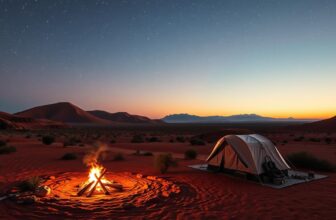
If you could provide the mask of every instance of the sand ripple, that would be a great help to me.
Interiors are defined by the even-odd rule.
[[[11,216],[20,217],[21,213],[25,213],[25,217],[38,218],[44,218],[54,216],[56,217],[65,216],[81,217],[88,216],[88,211],[93,218],[103,218],[109,216],[117,216],[130,210],[129,216],[137,217],[137,210],[143,212],[144,210],[157,210],[164,206],[167,201],[172,200],[176,200],[180,195],[182,199],[186,196],[187,187],[171,181],[161,178],[153,176],[142,177],[144,176],[130,173],[106,173],[105,178],[115,181],[123,185],[123,191],[113,190],[109,196],[102,193],[96,193],[91,197],[81,196],[77,196],[77,192],[81,183],[87,180],[87,175],[80,173],[69,172],[56,174],[55,178],[49,179],[43,184],[49,186],[53,192],[47,197],[39,198],[37,202],[31,205],[21,205],[9,200],[6,202],[9,207],[8,211]],[[29,213],[24,209],[30,209]]]

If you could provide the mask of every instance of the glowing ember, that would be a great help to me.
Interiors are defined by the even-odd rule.
[[[90,197],[96,191],[100,193],[104,191],[106,195],[110,194],[109,190],[112,188],[120,190],[122,190],[122,186],[120,184],[112,182],[106,179],[104,176],[106,172],[106,169],[102,166],[96,163],[92,163],[91,166],[89,173],[89,179],[85,182],[84,187],[76,194],[80,196],[83,195],[87,190],[88,192],[87,196]]]

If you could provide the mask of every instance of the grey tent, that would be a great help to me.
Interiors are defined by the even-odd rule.
[[[213,167],[221,169],[236,170],[257,175],[264,173],[262,165],[266,159],[273,161],[279,170],[287,170],[291,168],[286,162],[279,152],[274,144],[270,140],[263,136],[256,134],[251,134],[249,135],[227,135],[218,140],[212,151],[206,161],[208,163],[208,167]]]

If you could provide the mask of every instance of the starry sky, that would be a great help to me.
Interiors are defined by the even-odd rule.
[[[186,113],[202,115],[226,115],[252,113],[273,117],[326,118],[336,114],[336,1],[318,0],[287,0],[244,0],[209,0],[155,0],[151,1],[135,0],[112,1],[58,0],[20,0],[16,1],[0,0],[0,110],[13,113],[33,106],[63,101],[69,101],[87,110],[101,109],[113,112],[124,111],[156,118],[175,113]]]

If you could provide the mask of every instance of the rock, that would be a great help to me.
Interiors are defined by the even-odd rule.
[[[50,176],[49,178],[50,180],[54,180],[55,178],[55,176]]]
[[[143,179],[143,175],[141,174],[137,174],[136,177],[137,178],[141,179],[142,177]]]
[[[35,194],[36,196],[40,197],[44,197],[50,195],[51,191],[51,189],[47,186],[40,186],[36,189]]]

